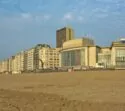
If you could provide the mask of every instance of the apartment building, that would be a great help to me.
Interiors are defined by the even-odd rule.
[[[35,68],[35,48],[32,48],[26,51],[27,58],[26,63],[27,63],[26,66],[26,70],[29,71],[33,71]]]
[[[23,52],[20,52],[20,70],[22,73],[25,69],[25,63],[26,65],[25,60],[25,51],[21,51]]]
[[[42,62],[40,59],[40,56],[39,51],[44,48],[52,48],[47,44],[38,44],[33,48],[35,49],[34,52],[34,62],[36,71],[38,68],[39,70],[39,62]],[[41,63],[41,64],[42,64],[43,63]]]
[[[110,68],[114,66],[112,64],[111,61],[112,56],[111,51],[111,47],[102,47],[100,53],[98,53],[98,65],[101,66],[105,67],[106,68]]]
[[[1,74],[3,69],[2,66],[2,61],[0,61],[0,74]]]
[[[8,59],[4,59],[4,60],[0,62],[0,73],[6,73],[7,75],[9,68],[9,64]]]
[[[17,61],[14,55],[13,57],[11,65],[13,66],[11,66],[12,68],[12,74],[17,74],[18,73],[17,70],[17,62],[15,61]]]
[[[2,65],[2,61],[0,61],[0,71],[1,75],[3,71]]]
[[[99,60],[99,64],[104,66],[105,67],[110,67],[121,68],[119,69],[124,68],[125,68],[125,39],[120,39],[111,43],[113,44],[109,47],[105,48],[102,48],[101,50],[101,54],[100,52],[98,56]]]
[[[59,50],[61,49],[57,48],[54,48],[44,47],[40,49],[39,52],[39,69],[46,68],[44,69],[51,68],[59,67]]]
[[[12,69],[13,59],[16,57],[13,56],[11,57],[10,57],[8,61],[9,61],[9,73],[12,74]]]
[[[2,72],[2,62],[0,60],[0,75]]]
[[[68,27],[65,27],[56,31],[56,46],[57,48],[61,48],[64,42],[70,40],[74,39],[74,30],[73,29]]]
[[[10,71],[11,69],[11,63],[12,65],[12,72],[13,74],[22,73],[25,69],[24,65],[25,67],[24,63],[25,64],[24,58],[25,56],[25,52],[23,51],[17,54],[13,57],[10,59]]]
[[[117,68],[125,68],[125,38],[122,38],[122,39],[112,42],[111,49],[112,51],[111,52],[112,56],[111,61],[112,65],[116,67]]]

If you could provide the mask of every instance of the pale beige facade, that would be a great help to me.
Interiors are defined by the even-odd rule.
[[[61,67],[68,66],[90,66],[94,67],[96,65],[97,61],[97,54],[100,48],[98,48],[98,47],[94,45],[94,41],[88,38],[83,38],[81,39],[76,39],[68,41],[63,44],[63,47],[60,52],[61,53],[60,56],[61,60],[60,65]]]
[[[59,65],[59,48],[51,48],[49,45],[45,44],[39,44],[34,47],[34,48],[27,50],[25,56],[26,56],[25,58],[26,60],[25,65],[26,71],[34,71],[45,68],[51,68],[58,67]]]
[[[15,74],[22,73],[23,72],[25,68],[24,69],[25,60],[24,62],[25,52],[23,51],[17,54],[13,57],[10,59],[10,72],[12,68],[12,73]],[[12,63],[12,67],[11,65]]]
[[[26,67],[27,71],[33,71],[35,68],[35,59],[34,61],[35,57],[35,54],[34,56],[35,52],[35,49],[33,48],[30,49],[26,51],[27,59],[26,61],[27,65],[26,64],[27,69]]]
[[[50,48],[44,47],[40,49],[39,52],[39,69],[46,68],[44,69],[51,68],[59,67],[59,50],[61,49],[57,48]]]
[[[66,66],[85,66],[96,67],[100,67],[102,66],[106,68],[113,68],[111,67],[120,68],[125,68],[125,39],[124,41],[120,40],[115,42],[113,42],[111,47],[103,47],[95,46],[93,41],[89,42],[84,41],[87,39],[75,39],[73,40],[69,40],[71,41],[64,42],[62,50],[60,52],[60,59],[61,57],[60,65],[61,67]]]
[[[102,46],[101,51],[98,55],[98,65],[101,66],[106,67],[104,68],[109,68],[113,67],[111,60],[112,56],[111,52],[112,52],[111,48],[109,47],[103,47]]]
[[[0,73],[2,73],[2,62],[0,60]]]
[[[2,61],[0,61],[0,74],[2,74]]]
[[[49,48],[51,47],[47,44],[38,44],[33,48],[35,49],[34,52],[34,61],[35,69],[38,70],[40,69],[40,65],[39,67],[40,63],[39,62],[42,62],[40,58],[40,56],[39,51],[44,48],[47,49],[45,48]],[[42,64],[43,63],[41,63],[41,64]]]
[[[99,46],[92,46],[88,47],[88,57],[87,55],[89,63],[88,66],[96,67],[96,66],[98,63],[98,55],[101,49]]]
[[[125,40],[121,40],[120,38],[120,40],[113,42],[112,43],[111,47],[103,48],[101,50],[101,54],[100,52],[98,56],[99,60],[99,64],[101,64],[105,67],[110,67],[121,68],[125,68],[125,41],[124,43]]]
[[[0,72],[3,73],[8,73],[9,67],[9,66],[8,62],[9,64],[8,59],[6,59],[0,62]]]
[[[14,74],[18,73],[17,70],[17,62],[15,61],[17,61],[15,57],[15,55],[12,60],[12,73]]]
[[[116,67],[117,68],[125,68],[125,40],[120,39],[119,41],[116,41],[112,43],[111,52],[112,56],[111,61],[112,65]]]
[[[16,57],[13,56],[9,58],[9,73],[12,73],[13,59]]]
[[[0,61],[0,72],[2,75],[3,71],[3,61]]]

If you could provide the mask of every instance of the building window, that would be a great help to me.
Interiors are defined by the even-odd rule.
[[[121,67],[119,68],[125,67],[125,49],[117,49],[116,52],[116,67]]]
[[[72,50],[74,51],[70,51],[62,52],[62,61],[61,59],[62,63],[62,66],[76,66],[84,64],[83,62],[86,60],[84,60],[85,58],[83,57],[86,57],[82,55],[85,54],[80,52],[85,50]]]

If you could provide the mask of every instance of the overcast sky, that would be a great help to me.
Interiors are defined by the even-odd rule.
[[[125,35],[125,0],[0,0],[0,59],[3,59],[11,56],[23,50],[30,48],[39,43],[45,43],[49,44],[53,47],[57,46],[56,45],[56,30],[65,26],[70,26],[71,28],[72,26],[75,31],[76,38],[78,38],[87,35],[93,38],[98,45],[102,45],[107,46],[111,44],[111,41],[118,39],[120,37],[124,37]]]

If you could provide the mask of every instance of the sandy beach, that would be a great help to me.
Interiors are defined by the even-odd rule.
[[[37,74],[33,74],[13,75],[0,75],[0,111],[125,111],[125,71],[120,70],[122,71],[94,71],[72,72],[59,73]]]

